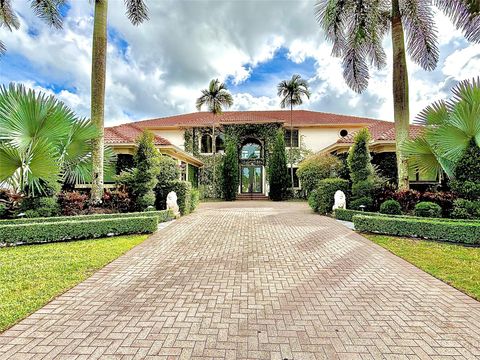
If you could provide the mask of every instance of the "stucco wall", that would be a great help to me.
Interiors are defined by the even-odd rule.
[[[317,152],[330,145],[334,143],[341,138],[340,134],[339,134],[342,129],[346,129],[350,133],[358,129],[359,128],[350,128],[340,127],[336,128],[330,127],[309,127],[307,128],[299,128],[299,134],[306,148],[313,151],[313,152]]]
[[[178,129],[174,129],[170,130],[153,130],[154,133],[168,140],[174,145],[178,147],[183,150],[184,150],[184,130]]]

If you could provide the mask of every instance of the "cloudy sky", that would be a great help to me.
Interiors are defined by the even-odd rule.
[[[234,97],[234,110],[262,110],[279,108],[279,100],[276,96],[276,83],[297,73],[308,79],[313,97],[303,105],[304,109],[389,119],[393,113],[391,91],[391,66],[373,73],[368,90],[359,96],[345,85],[339,60],[330,56],[331,46],[327,43],[314,18],[314,1],[286,0],[218,0],[214,1],[192,0],[147,0],[150,11],[150,21],[137,27],[132,26],[126,18],[123,0],[109,0],[109,35],[106,101],[106,123],[110,125],[142,119],[195,111],[195,99],[212,78],[218,78],[226,82]],[[72,0],[62,11],[65,16],[63,30],[50,29],[34,16],[26,0],[12,0],[14,8],[20,18],[21,28],[12,33],[0,28],[0,38],[7,44],[8,54],[0,59],[0,83],[20,82],[55,94],[82,116],[89,116],[91,57],[91,40],[93,24],[93,0]],[[442,14],[436,15],[441,56],[437,69],[432,72],[426,72],[409,62],[412,117],[430,102],[448,96],[449,90],[457,81],[478,76],[480,72],[480,45],[470,45]],[[392,48],[387,38],[384,43],[388,54]]]

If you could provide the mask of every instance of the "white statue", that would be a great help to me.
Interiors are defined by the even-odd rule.
[[[346,209],[346,198],[345,194],[341,190],[337,190],[334,196],[334,204],[332,210],[341,209]]]
[[[180,215],[179,208],[177,202],[177,196],[175,192],[173,191],[172,191],[168,193],[166,201],[167,210],[172,210],[175,217],[179,217]]]

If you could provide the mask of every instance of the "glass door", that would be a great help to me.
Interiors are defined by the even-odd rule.
[[[242,166],[241,177],[241,193],[262,193],[262,166]]]

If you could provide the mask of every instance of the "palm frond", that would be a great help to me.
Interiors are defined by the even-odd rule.
[[[14,29],[18,29],[20,25],[19,22],[18,18],[13,9],[11,5],[11,1],[9,0],[0,0],[0,27],[4,27],[11,31]]]
[[[317,21],[324,31],[327,39],[329,41],[333,44],[332,53],[333,56],[341,56],[343,53],[345,45],[345,31],[346,9],[348,2],[347,0],[319,0],[315,5],[315,16]]]
[[[413,61],[420,65],[423,68],[430,71],[436,68],[439,57],[439,51],[437,43],[437,33],[432,9],[430,3],[425,1],[411,0],[405,0],[401,3],[401,11],[402,21],[407,37],[407,49]]]
[[[222,113],[224,107],[230,108],[233,104],[233,98],[229,92],[225,84],[220,82],[218,79],[212,79],[209,84],[208,89],[203,89],[201,92],[202,95],[196,100],[196,107],[199,112],[203,106],[207,107],[209,112],[211,112],[216,115]]]
[[[281,108],[302,105],[304,97],[309,98],[311,94],[309,90],[308,82],[304,79],[302,79],[300,75],[294,74],[290,80],[284,80],[280,82],[277,86],[277,95],[282,98],[280,104]]]
[[[65,5],[65,0],[31,0],[31,7],[35,14],[37,16],[48,24],[58,29],[62,28],[63,22],[62,17],[59,10],[60,6]]]
[[[436,126],[444,124],[448,121],[449,115],[449,109],[447,103],[442,100],[429,105],[418,114],[414,122],[419,125]]]
[[[442,165],[439,161],[438,155],[434,151],[432,145],[428,142],[428,138],[424,137],[420,137],[406,141],[403,146],[403,154],[408,157],[408,161],[409,167],[413,169],[423,176],[428,176],[439,177],[443,169]]]
[[[6,47],[4,43],[0,40],[0,56],[4,55],[6,52]]]
[[[480,3],[476,0],[435,0],[432,2],[448,16],[450,17],[457,29],[461,29],[466,39],[472,42],[479,43],[480,41]]]
[[[124,0],[126,8],[126,13],[128,18],[133,25],[138,25],[145,21],[149,19],[148,14],[148,8],[143,0]]]
[[[350,47],[347,52],[342,62],[343,68],[343,76],[348,86],[353,90],[358,93],[362,93],[368,86],[369,78],[370,78],[368,66],[366,60],[366,48],[360,48]]]
[[[22,167],[22,158],[17,149],[7,144],[1,144],[0,149],[0,183],[4,182],[10,178],[14,175],[16,171]]]

